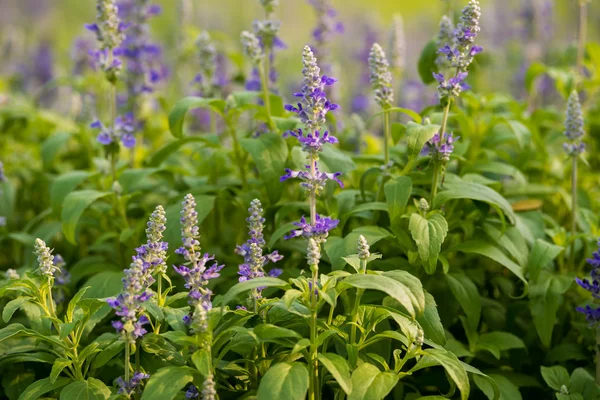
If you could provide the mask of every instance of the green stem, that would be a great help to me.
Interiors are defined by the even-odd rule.
[[[117,114],[116,107],[117,88],[115,83],[111,83],[111,89],[109,95],[110,122],[112,131],[114,132],[116,115]],[[117,159],[118,155],[116,151],[111,151],[110,159],[111,167],[110,171],[111,171],[112,182],[115,182],[117,180],[116,173],[116,169]]]
[[[364,289],[357,289],[357,293],[356,298],[352,312],[352,320],[351,331],[350,344],[356,344],[356,331],[357,327],[359,310],[361,298],[364,292]],[[366,260],[361,259],[360,264],[360,269],[359,274],[366,274]]]
[[[269,66],[269,61],[268,56],[265,56],[262,61],[258,67],[260,72],[261,79],[261,83],[263,95],[263,99],[265,107],[267,114],[267,122],[272,132],[277,132],[277,128],[272,119],[271,114],[271,108],[269,92],[269,76],[268,72],[270,67]]]
[[[315,191],[311,191],[309,196],[309,200],[310,214],[311,219],[310,221],[312,226],[316,226],[316,195]],[[310,175],[315,178],[317,168],[315,159],[311,159],[310,162]]]
[[[310,340],[311,344],[310,346],[309,369],[311,374],[309,400],[317,400],[319,397],[318,357],[318,350],[316,342],[317,336],[317,295],[315,294],[318,272],[318,266],[310,266],[313,271],[312,282],[312,287],[310,291],[311,305],[310,334]]]
[[[243,187],[247,187],[247,181],[245,165],[244,159],[243,159],[240,145],[235,128],[231,124],[229,121],[228,128],[233,142],[234,148],[234,152],[236,160],[236,164],[237,164],[242,182]]]
[[[389,162],[389,149],[391,141],[391,130],[390,113],[386,111],[383,115],[384,121],[384,160],[386,169]]]
[[[597,327],[596,330],[596,384],[600,386],[600,327]]]
[[[432,185],[431,189],[430,202],[429,201],[430,207],[433,207],[433,202],[435,197],[437,193],[439,178],[439,166],[440,168],[439,162],[435,161],[434,160],[433,170]]]
[[[579,27],[578,43],[577,60],[577,70],[581,73],[583,73],[583,66],[585,54],[585,50],[587,33],[587,0],[580,0],[579,3],[580,14]]]
[[[124,369],[124,377],[125,382],[129,382],[130,378],[130,344],[128,340],[126,340],[125,347]]]
[[[49,312],[51,316],[56,318],[56,314],[55,314],[53,298],[52,293],[52,278],[48,278],[48,306]]]
[[[573,272],[575,269],[575,238],[577,231],[576,217],[577,209],[577,157],[573,156],[572,159],[572,180],[571,184],[572,196],[572,207],[571,230],[571,251],[570,257],[571,265],[573,268]]]

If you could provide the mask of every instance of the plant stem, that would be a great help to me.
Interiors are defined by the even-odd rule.
[[[440,171],[439,166],[439,162],[436,160],[434,160],[434,164],[432,182],[430,202],[431,206],[437,193]],[[451,100],[448,100],[448,102],[444,109],[441,128],[439,133],[440,137],[440,145],[442,145],[444,141],[445,132],[446,132],[447,125],[451,103]]]
[[[116,102],[117,92],[116,83],[111,83],[111,89],[109,95],[109,103],[110,119],[111,129],[114,134],[115,122],[117,112],[116,109]],[[111,166],[111,170],[112,181],[114,182],[117,180],[116,175],[117,151],[111,151],[110,160]]]
[[[125,379],[124,377],[125,382],[129,382],[130,378],[130,345],[129,341],[126,341],[125,346],[125,350],[124,369],[124,373]]]
[[[312,226],[316,226],[316,194],[313,190],[312,192],[311,190],[309,198],[310,214],[310,222]],[[315,177],[317,168],[316,165],[316,160],[313,158],[311,158],[310,163],[310,171],[311,177]]]
[[[271,114],[271,109],[269,93],[269,59],[268,54],[258,66],[261,79],[261,83],[263,95],[263,99],[265,107],[267,114],[267,122],[272,132],[277,132],[277,128],[272,119]]]
[[[600,326],[596,328],[596,384],[600,386]]]
[[[236,158],[236,163],[238,167],[243,187],[247,187],[247,181],[245,167],[245,163],[242,157],[241,148],[237,135],[235,128],[231,123],[228,123],[229,131],[231,137],[233,142],[235,158]]]
[[[310,293],[311,305],[310,334],[310,344],[309,370],[311,374],[309,400],[317,400],[319,396],[318,357],[318,350],[316,342],[317,334],[317,295],[315,294],[318,271],[318,266],[310,266],[313,271],[312,281],[312,285]]]
[[[570,257],[571,265],[574,272],[575,268],[575,238],[577,231],[576,215],[577,211],[577,157],[573,156],[572,159],[572,180],[571,184],[572,196],[572,207],[571,230],[571,248]]]
[[[49,311],[52,317],[56,317],[54,309],[54,305],[52,293],[52,281],[51,283],[52,278],[49,278],[48,281],[48,303]]]
[[[585,51],[587,32],[587,0],[580,0],[579,3],[580,16],[579,25],[578,46],[577,57],[577,70],[581,73],[583,73],[583,64],[585,55]]]
[[[386,168],[389,163],[389,149],[391,141],[391,132],[390,113],[386,111],[383,115],[384,121],[384,161]]]
[[[364,292],[364,289],[357,289],[357,293],[356,298],[352,312],[352,320],[351,331],[350,344],[356,344],[356,333],[358,318],[358,314],[361,298]],[[359,274],[366,274],[366,260],[361,259],[360,264],[360,269]]]

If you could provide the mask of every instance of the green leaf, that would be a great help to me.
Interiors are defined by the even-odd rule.
[[[294,362],[292,363],[277,363],[269,368],[263,377],[260,383],[257,394],[257,400],[304,400],[308,391],[309,381],[309,377],[308,372],[304,364]]]
[[[180,138],[179,140],[175,140],[167,144],[155,151],[145,163],[149,167],[157,168],[174,153],[187,144],[200,142],[212,146],[218,145],[219,142],[215,135],[204,135],[202,136],[193,136]]]
[[[431,275],[436,271],[437,262],[440,251],[448,230],[448,225],[444,217],[440,214],[433,214],[427,219],[417,213],[413,213],[410,219],[409,228],[411,234],[417,245],[419,255],[426,272]]]
[[[72,365],[72,361],[68,359],[63,358],[59,358],[54,361],[54,362],[50,375],[50,381],[53,385],[55,383],[63,369],[71,365]]]
[[[482,307],[478,289],[470,278],[463,274],[447,274],[446,278],[451,291],[461,306],[467,318],[471,331],[476,333],[480,320]]]
[[[325,367],[338,383],[344,392],[349,395],[352,391],[352,384],[349,365],[345,358],[333,353],[324,353],[317,356],[322,365]]]
[[[72,244],[76,244],[75,231],[79,220],[83,213],[92,203],[101,198],[113,194],[109,192],[101,192],[93,190],[74,191],[66,196],[63,203],[61,219],[62,221],[62,229],[66,239]]]
[[[596,383],[594,378],[586,369],[582,368],[576,368],[571,375],[571,384],[570,388],[572,392],[576,392],[582,395],[584,399],[598,399],[600,395],[600,388]]]
[[[79,171],[71,171],[61,175],[54,180],[50,189],[50,202],[53,210],[56,212],[60,211],[65,197],[75,189],[79,185],[91,176],[91,173],[84,171]]]
[[[91,287],[82,296],[88,299],[97,299],[115,296],[121,292],[123,286],[122,282],[123,276],[122,272],[105,271],[92,276],[84,285],[84,287]]]
[[[184,365],[185,361],[183,357],[171,343],[161,336],[150,332],[149,334],[145,335],[141,344],[143,349],[146,353],[153,354],[160,358],[164,362],[180,365]]]
[[[407,154],[409,163],[414,161],[420,154],[423,148],[428,141],[432,139],[435,134],[442,128],[438,125],[422,125],[411,121],[406,126],[407,148]]]
[[[337,240],[337,243],[330,239],[325,245],[325,250],[332,264],[332,270],[338,270],[343,269],[346,263],[345,257],[352,255],[357,253],[357,241],[359,236],[362,235],[366,238],[367,242],[372,246],[379,241],[391,235],[391,233],[385,229],[377,226],[364,226],[354,230],[341,240]]]
[[[142,396],[142,400],[171,400],[175,398],[184,387],[194,379],[194,369],[187,367],[178,367],[169,366],[160,369],[151,376],[147,383]]]
[[[173,136],[177,138],[183,138],[183,127],[187,113],[190,109],[201,108],[209,108],[218,113],[222,113],[222,109],[224,108],[224,100],[218,99],[195,97],[187,97],[178,101],[168,116],[169,128]]]
[[[2,314],[2,318],[5,323],[8,323],[16,311],[17,310],[31,299],[30,297],[20,296],[8,302],[4,307]]]
[[[437,71],[436,61],[437,57],[438,46],[436,40],[430,40],[425,46],[420,55],[418,62],[418,69],[419,75],[423,83],[427,85],[433,83],[435,79],[432,74]]]
[[[286,144],[279,134],[268,133],[260,136],[259,138],[245,139],[240,140],[241,145],[250,155],[254,161],[258,170],[261,179],[264,185],[271,203],[275,204],[281,196],[284,186],[280,183],[280,178],[284,173],[285,163],[288,157],[288,149]]]
[[[302,337],[300,334],[293,330],[285,328],[270,324],[260,324],[253,328],[253,331],[259,339],[268,341],[270,340],[284,338],[290,338],[301,339]]]
[[[68,321],[72,321],[74,316],[74,312],[79,302],[83,297],[87,290],[90,289],[90,286],[84,286],[84,287],[80,289],[70,301],[68,305],[66,315],[68,319]]]
[[[393,270],[391,271],[387,271],[382,273],[383,276],[389,277],[401,283],[409,288],[409,292],[414,308],[418,310],[425,310],[425,292],[422,285],[421,281],[416,277],[406,271],[398,270]]]
[[[534,88],[534,84],[537,78],[543,74],[547,72],[547,67],[543,64],[539,62],[533,62],[526,71],[525,76],[525,80],[524,84],[526,89],[528,93],[531,93]]]
[[[507,268],[521,280],[525,284],[525,288],[524,292],[526,293],[528,289],[528,283],[523,274],[523,268],[512,260],[500,249],[486,240],[482,239],[477,239],[468,241],[458,245],[453,249],[467,253],[473,253],[485,256],[497,262]]]
[[[70,138],[72,134],[68,132],[56,132],[50,136],[45,140],[41,146],[40,152],[44,166],[47,167],[51,165],[59,151],[65,148],[67,143]]]
[[[243,282],[238,283],[231,288],[222,298],[215,298],[215,304],[226,306],[232,301],[239,295],[247,291],[260,287],[280,287],[282,288],[288,286],[287,282],[277,278],[267,277],[262,277]]]
[[[423,351],[425,355],[412,370],[418,370],[420,364],[429,365],[430,361],[428,358],[432,360],[437,364],[443,366],[447,373],[457,386],[461,393],[461,400],[467,400],[469,397],[470,389],[470,385],[467,373],[462,364],[454,354],[446,350],[430,348]]]
[[[437,209],[443,204],[450,200],[459,199],[468,199],[485,202],[501,210],[513,225],[516,220],[515,214],[509,202],[497,192],[486,186],[478,183],[470,182],[458,179],[453,179],[452,182],[448,182],[444,184],[444,190],[437,194],[434,200],[433,208]]]
[[[544,380],[548,386],[555,390],[560,392],[563,385],[568,388],[570,385],[570,378],[568,372],[564,367],[560,366],[555,366],[549,367],[541,366],[541,373]]]
[[[497,359],[500,359],[500,352],[503,351],[518,348],[525,348],[524,342],[519,338],[511,333],[496,331],[494,332],[485,333],[480,335],[477,341],[476,350],[482,349],[490,351]]]
[[[71,379],[65,378],[58,378],[52,383],[49,377],[47,378],[41,379],[33,383],[20,395],[19,400],[35,400],[39,398],[45,394],[51,392],[64,386],[71,382]]]
[[[103,366],[123,351],[124,347],[124,343],[122,340],[118,340],[108,346],[97,355],[93,360],[93,364],[92,364],[94,368],[99,368]]]
[[[106,400],[111,394],[110,389],[100,380],[93,378],[89,378],[85,381],[76,381],[71,383],[62,390],[60,394],[60,400]]]
[[[205,377],[210,374],[211,366],[211,356],[210,352],[205,349],[198,349],[192,356],[192,361],[197,370]]]
[[[145,168],[141,169],[128,169],[122,173],[118,180],[122,187],[124,193],[129,193],[135,191],[139,186],[141,182],[142,184],[147,177],[161,170],[158,168]]]
[[[356,368],[352,374],[352,391],[348,397],[348,400],[383,400],[393,389],[399,380],[399,376],[392,371],[381,372],[378,368],[371,364],[367,363],[363,363]]]
[[[345,153],[337,147],[330,144],[323,145],[322,151],[319,154],[320,170],[322,164],[324,172],[341,172],[344,174],[348,174],[357,168],[353,160]]]
[[[384,184],[384,191],[388,208],[391,226],[393,231],[400,229],[400,224],[401,218],[404,213],[412,191],[412,181],[409,177],[403,176],[393,178]]]
[[[357,274],[349,276],[342,281],[344,283],[357,288],[376,290],[386,293],[401,304],[414,319],[417,314],[422,314],[423,310],[417,308],[416,310],[413,304],[413,296],[408,287],[402,283],[389,277],[385,276],[370,274]]]
[[[425,295],[425,306],[423,315],[417,317],[417,321],[422,328],[426,337],[437,344],[444,346],[446,343],[445,331],[440,318],[435,300],[433,296],[426,292]]]
[[[504,376],[499,374],[490,374],[489,377],[495,382],[498,387],[500,394],[499,400],[522,400],[522,397],[517,386]],[[474,375],[473,380],[477,387],[485,394],[488,399],[493,400],[496,394],[493,385],[489,380],[482,376]]]
[[[563,247],[552,244],[538,238],[535,242],[530,254],[529,260],[527,265],[527,269],[530,275],[530,279],[533,281],[537,281],[541,270],[543,268],[556,258],[562,251]]]

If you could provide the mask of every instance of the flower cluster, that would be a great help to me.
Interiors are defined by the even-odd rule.
[[[283,257],[276,251],[263,256],[263,251],[266,244],[263,234],[264,224],[265,220],[263,216],[263,211],[261,203],[258,199],[254,199],[251,204],[248,210],[250,216],[246,219],[250,238],[244,244],[236,246],[235,252],[244,257],[244,262],[239,265],[239,281],[242,282],[256,278],[265,276],[265,267],[269,262],[274,263],[280,261]],[[283,271],[277,268],[272,268],[267,274],[272,277],[278,277]],[[260,291],[258,291],[257,295],[260,295]]]
[[[388,109],[393,105],[394,99],[392,83],[392,76],[387,58],[381,46],[377,43],[374,43],[371,49],[369,57],[370,79],[375,95],[376,102],[384,109]]]
[[[149,0],[120,0],[119,5],[119,17],[128,23],[128,28],[121,47],[123,56],[126,62],[126,71],[124,79],[127,89],[127,99],[129,110],[134,111],[136,100],[141,94],[153,92],[156,85],[166,78],[167,70],[161,62],[161,47],[151,41],[148,22],[150,18],[161,14],[161,8],[157,5],[149,4]]]
[[[393,23],[390,38],[390,45],[391,65],[398,73],[402,72],[406,66],[406,42],[403,19],[401,15],[398,14],[393,17]]]
[[[329,55],[329,45],[333,36],[344,32],[344,27],[342,23],[336,20],[337,12],[333,7],[331,0],[309,0],[309,2],[314,8],[317,19],[317,24],[312,34],[315,43],[316,53],[325,60]],[[327,73],[330,73],[331,65],[325,62],[324,68]]]
[[[358,258],[364,261],[368,260],[369,259],[371,255],[370,251],[370,247],[367,240],[366,239],[363,235],[360,235],[357,242],[358,254]]]
[[[154,281],[153,274],[165,274],[167,269],[166,262],[166,254],[168,247],[168,243],[161,240],[166,227],[166,218],[164,208],[159,204],[150,216],[145,233],[147,238],[147,242],[136,249],[136,254],[135,258],[141,259],[144,264],[144,269],[150,286]]]
[[[290,232],[291,233],[283,238],[290,239],[296,237],[303,237],[307,239],[312,238],[318,243],[326,242],[325,241],[328,235],[331,230],[336,228],[340,221],[328,217],[324,217],[317,214],[314,224],[307,223],[305,216],[301,217],[299,222],[292,223],[299,228]]]
[[[325,75],[321,76],[317,60],[309,46],[305,46],[302,54],[303,70],[302,68],[303,80],[302,91],[294,95],[303,99],[296,106],[290,105],[285,106],[286,110],[294,112],[298,115],[305,126],[304,130],[300,129],[285,133],[297,138],[307,156],[309,163],[306,167],[308,171],[294,171],[286,168],[286,174],[281,177],[282,181],[292,178],[299,178],[303,180],[302,187],[307,190],[310,203],[312,221],[310,226],[303,217],[299,223],[295,223],[301,230],[295,230],[285,238],[290,238],[298,236],[311,237],[318,237],[320,241],[324,241],[330,229],[335,228],[339,221],[326,217],[320,218],[316,212],[316,197],[322,189],[328,179],[336,180],[342,187],[342,183],[338,178],[342,172],[328,173],[319,171],[317,162],[319,158],[318,154],[322,149],[325,143],[337,143],[338,139],[325,130],[326,114],[330,111],[337,109],[338,105],[328,101],[325,87],[334,84],[336,80]]]
[[[142,380],[148,379],[151,375],[140,372],[135,372],[132,378],[127,382],[121,377],[117,378],[116,383],[119,387],[118,394],[130,396],[136,393],[141,384]]]
[[[127,113],[122,116],[116,117],[113,127],[107,127],[100,120],[96,120],[89,126],[92,128],[101,130],[100,131],[97,137],[97,141],[104,145],[109,145],[114,142],[121,142],[125,147],[130,148],[135,146],[136,141],[134,134],[137,128],[137,124],[132,113]]]
[[[34,247],[40,272],[43,276],[47,276],[49,278],[53,278],[55,274],[59,269],[54,262],[54,257],[51,249],[47,247],[46,243],[42,240],[38,238],[35,242]]]
[[[117,58],[123,54],[120,46],[126,37],[124,33],[128,26],[127,24],[122,22],[118,15],[118,8],[115,0],[97,0],[97,22],[85,25],[86,29],[94,33],[100,45],[98,50],[92,52],[91,54],[97,62],[106,73],[109,80],[114,81],[116,74],[120,69],[122,65],[121,59]]]
[[[427,153],[435,160],[445,162],[449,161],[451,155],[454,150],[454,142],[460,138],[460,136],[454,137],[452,133],[445,133],[442,138],[440,134],[436,133],[432,139],[428,142],[426,144],[423,151]]]
[[[207,286],[210,280],[219,277],[219,273],[224,266],[219,264],[214,260],[214,256],[207,254],[202,255],[199,240],[199,231],[195,200],[192,194],[187,194],[182,204],[183,206],[181,213],[182,237],[183,246],[176,250],[176,253],[184,256],[186,263],[180,266],[174,266],[175,271],[185,279],[185,286],[188,290],[188,302],[191,307],[190,314],[184,317],[184,322],[192,327],[195,332],[206,332],[208,325],[207,313],[212,309],[212,292]],[[215,262],[208,266],[210,261]]]
[[[590,280],[576,278],[576,281],[579,286],[591,293],[594,300],[600,299],[600,240],[598,240],[598,250],[593,253],[592,258],[587,260],[588,264],[592,267],[590,274]],[[576,310],[586,316],[586,320],[591,324],[594,324],[600,321],[600,307],[596,308],[589,305],[585,307],[577,307]]]
[[[198,35],[195,43],[196,45],[198,57],[200,61],[200,73],[196,76],[195,81],[197,83],[202,84],[202,94],[209,97],[214,83],[214,78],[217,60],[217,52],[215,47],[208,32],[204,31]]]
[[[448,64],[457,69],[453,78],[446,78],[442,73],[438,74],[434,73],[435,78],[440,84],[438,88],[439,95],[442,101],[449,101],[459,95],[464,86],[463,82],[467,76],[469,66],[473,60],[473,57],[483,51],[482,47],[473,44],[476,37],[480,30],[479,21],[481,14],[478,0],[470,0],[468,4],[462,11],[459,23],[453,33],[452,39],[449,37],[448,32],[451,28],[451,22],[443,20],[439,39],[439,43],[445,42],[442,47],[438,50],[438,54],[445,56]],[[438,62],[438,66],[445,63]]]
[[[248,31],[243,31],[240,36],[244,52],[254,65],[257,66],[260,62],[264,56],[260,42],[258,38],[255,34]]]
[[[440,19],[438,38],[437,36],[436,44],[439,49],[453,48],[455,43],[454,32],[455,28],[452,20],[449,16],[445,15]],[[438,52],[438,55],[436,59],[436,65],[440,71],[451,67],[451,63],[449,61],[447,56],[442,52]]]
[[[584,135],[584,122],[582,110],[577,91],[573,91],[568,99],[564,133],[567,138],[568,142],[563,145],[566,153],[570,156],[576,157],[585,150],[585,143],[581,142]]]

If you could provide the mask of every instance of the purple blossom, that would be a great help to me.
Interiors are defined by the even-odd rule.
[[[315,167],[314,173],[311,173],[310,166],[306,166],[307,171],[296,171],[286,168],[286,174],[281,177],[280,181],[284,181],[291,178],[298,178],[302,180],[301,186],[309,193],[314,193],[318,195],[321,193],[327,180],[332,180],[338,183],[343,189],[344,185],[343,182],[337,177],[341,176],[341,172],[329,173],[323,172]]]
[[[597,301],[600,297],[600,238],[598,241],[598,250],[592,254],[592,258],[587,259],[588,264],[592,267],[590,274],[591,280],[576,278],[576,283],[585,290],[591,293],[594,300]],[[593,324],[600,322],[600,308],[595,308],[588,305],[585,307],[577,307],[576,310],[581,313],[585,314],[587,321]]]
[[[321,151],[324,145],[327,143],[333,144],[338,143],[338,139],[332,135],[327,131],[321,134],[318,130],[311,133],[304,134],[304,132],[301,128],[293,131],[287,131],[283,136],[292,136],[297,138],[302,147],[302,150],[310,154],[315,154]]]
[[[331,0],[307,0],[313,6],[317,19],[317,24],[312,33],[314,44],[317,54],[325,60],[329,57],[329,51],[332,39],[336,34],[340,34],[344,32],[344,26],[341,22],[337,20],[337,12],[333,7]],[[324,62],[324,69],[328,72],[331,68],[330,62]]]
[[[318,242],[324,242],[330,231],[336,228],[340,221],[327,217],[323,217],[316,213],[316,220],[313,226],[307,222],[304,216],[302,216],[299,222],[292,223],[300,229],[291,231],[289,235],[285,236],[284,239],[289,239],[297,237],[303,237],[307,239],[313,238]]]
[[[444,161],[448,161],[450,158],[450,156],[454,150],[454,142],[461,137],[454,137],[452,133],[445,133],[442,141],[440,134],[436,133],[432,139],[428,142],[426,144],[423,151],[428,153],[431,157],[437,160]]]
[[[129,382],[125,382],[122,377],[117,378],[116,383],[119,387],[118,394],[126,395],[128,397],[138,392],[141,385],[142,380],[149,379],[150,375],[145,373],[139,372],[135,372],[133,376]]]

